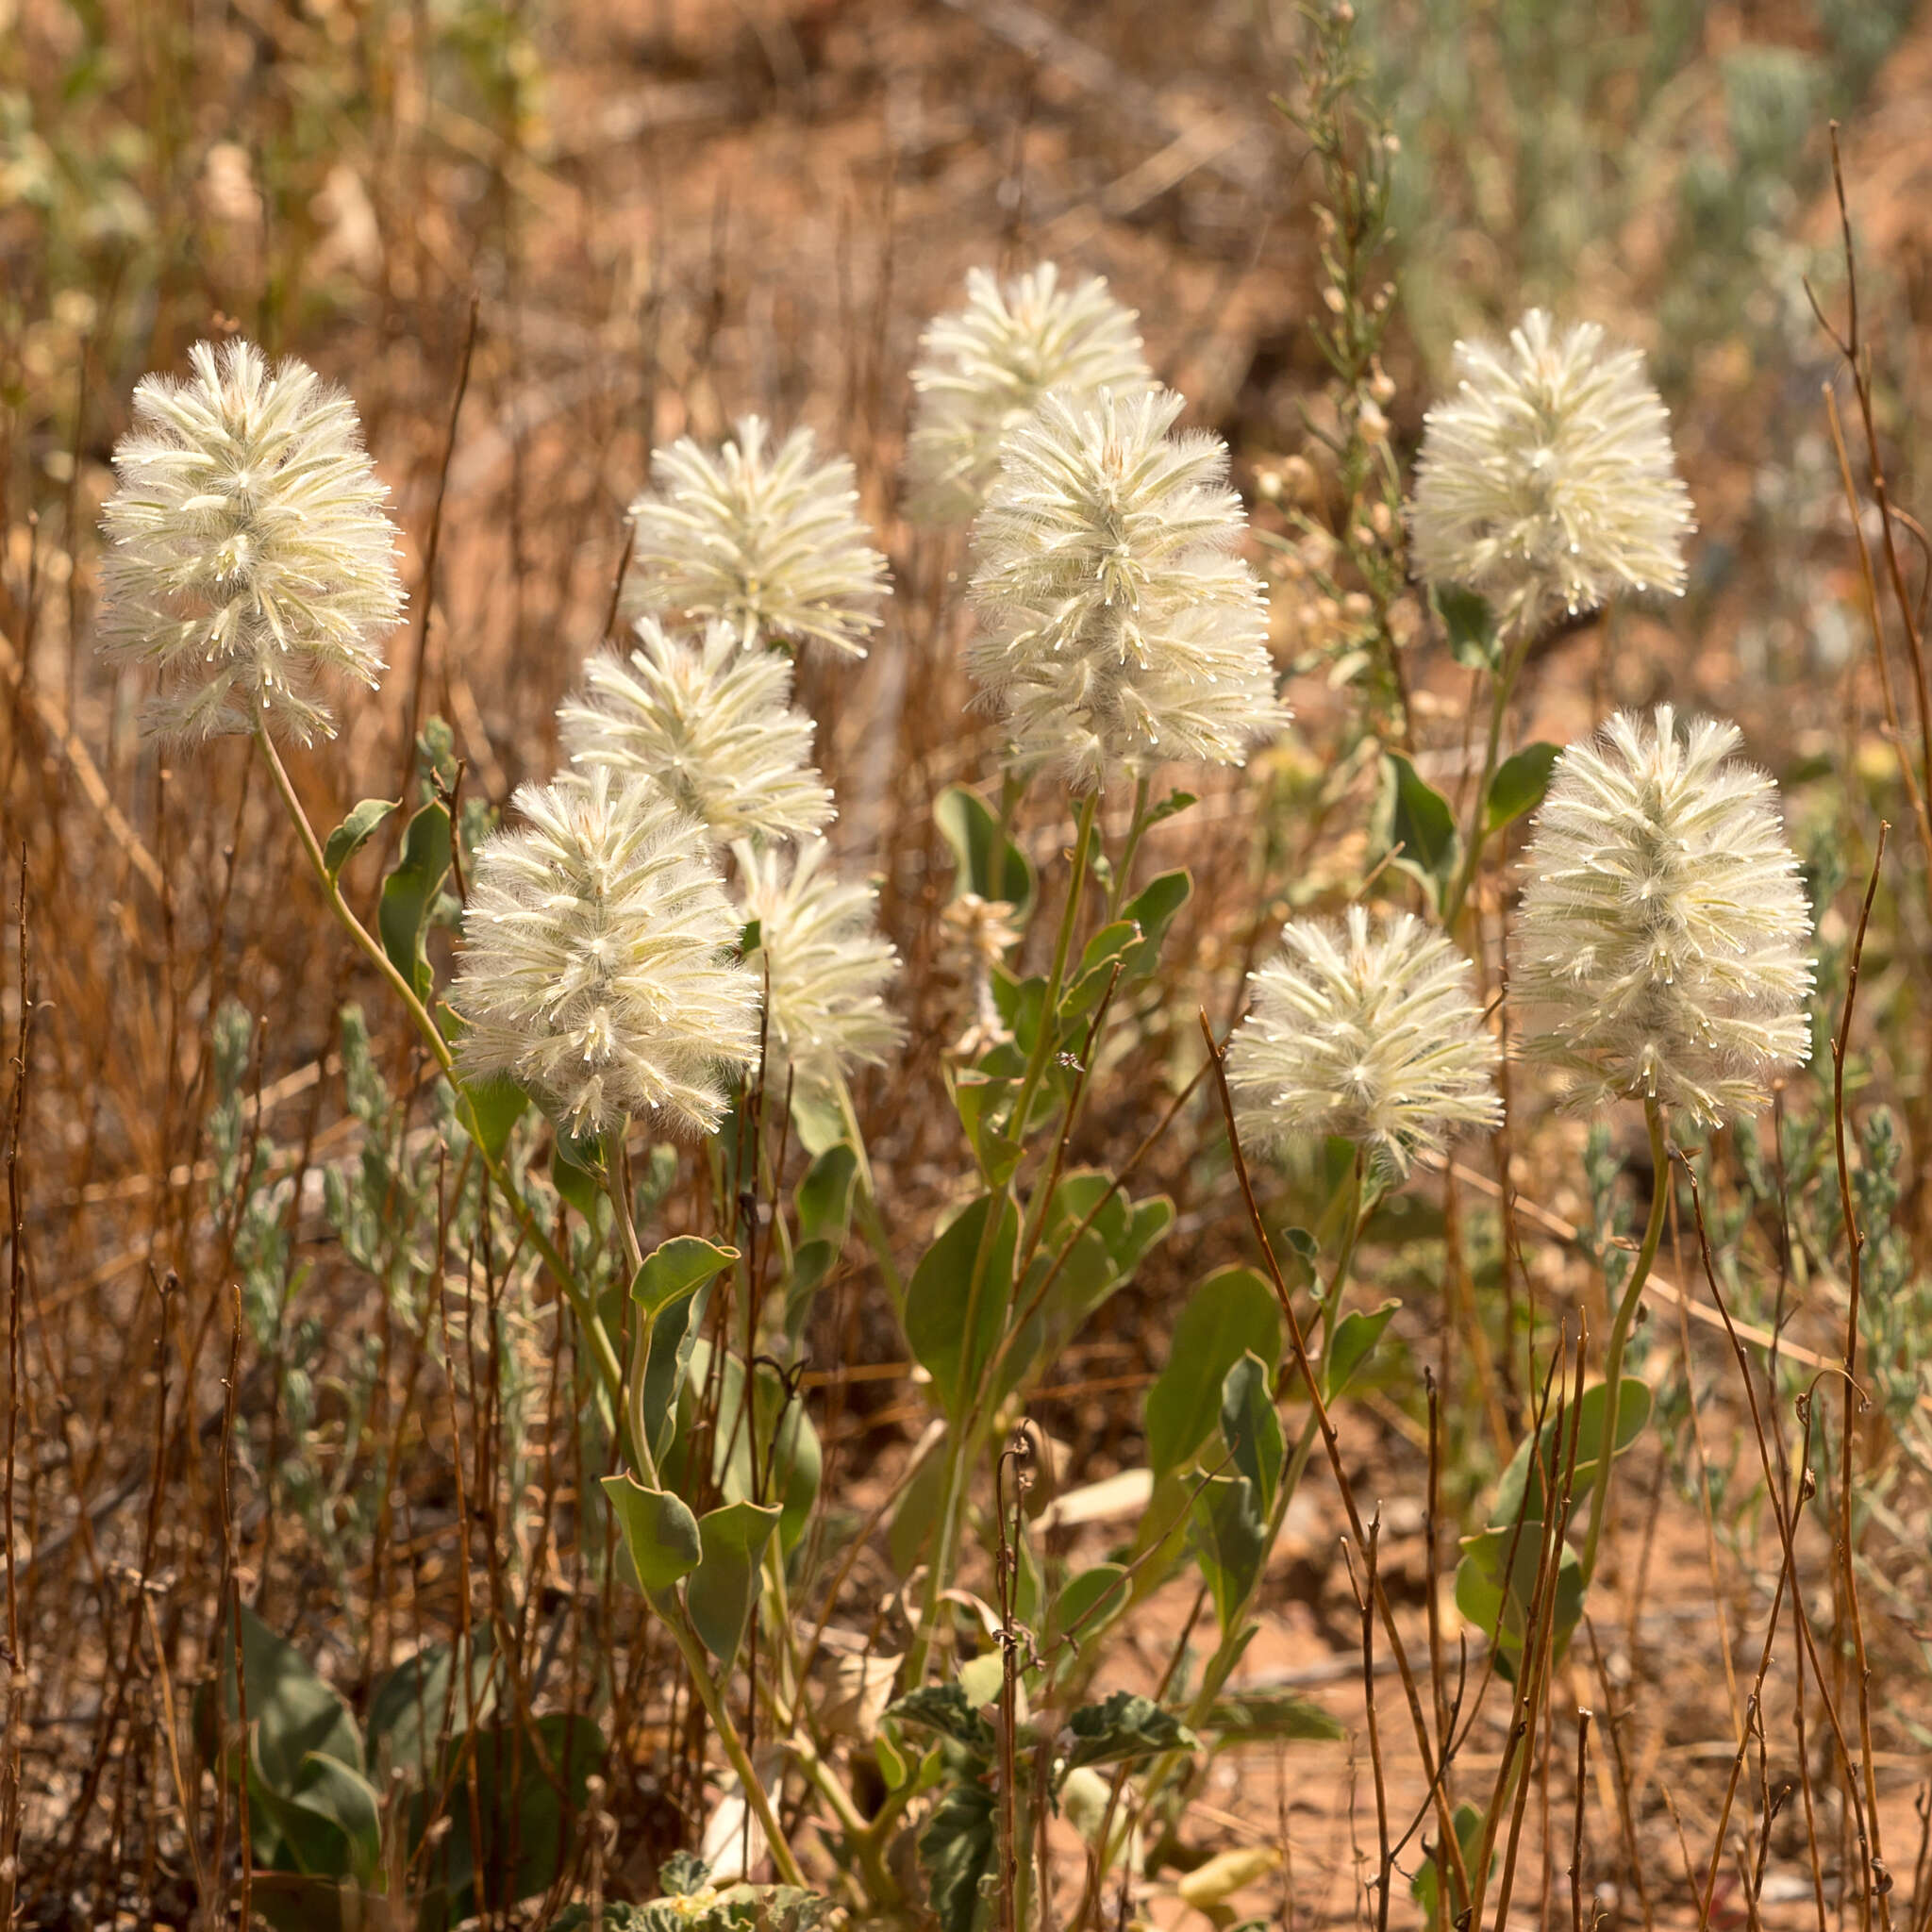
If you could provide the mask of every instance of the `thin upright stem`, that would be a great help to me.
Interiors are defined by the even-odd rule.
[[[1503,723],[1534,638],[1527,632],[1511,641],[1503,662],[1493,679],[1484,762],[1480,778],[1472,804],[1465,836],[1463,860],[1443,910],[1443,925],[1453,931],[1477,874],[1487,836],[1486,811],[1490,791],[1498,765]]]

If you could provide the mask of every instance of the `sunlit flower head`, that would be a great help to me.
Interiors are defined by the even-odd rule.
[[[1773,1074],[1807,1058],[1811,919],[1770,776],[1735,756],[1742,740],[1735,724],[1703,718],[1684,724],[1667,704],[1648,718],[1622,712],[1593,740],[1573,743],[1561,754],[1522,858],[1525,886],[1513,935],[1509,986],[1528,1051],[1569,1074],[1574,1100],[1590,1105],[1618,1093],[1647,1096],[1710,1124],[1757,1109]]]
[[[800,427],[770,450],[766,424],[749,415],[715,455],[687,437],[653,455],[653,488],[631,505],[635,541],[624,596],[629,612],[679,620],[721,620],[731,625],[744,647],[818,641],[849,655],[863,656],[866,637],[878,624],[887,567],[855,511],[858,500],[853,465],[841,456],[820,461],[811,430]]]
[[[134,427],[113,453],[119,486],[103,509],[106,541],[99,646],[114,658],[152,665],[159,678],[145,716],[150,729],[188,741],[262,726],[305,744],[334,732],[323,692],[335,674],[376,685],[385,640],[403,611],[394,531],[349,397],[292,357],[274,370],[252,343],[195,344],[187,381],[151,374],[134,391]]]
[[[1546,312],[1531,309],[1505,345],[1457,343],[1456,393],[1426,413],[1410,515],[1416,566],[1430,584],[1473,589],[1491,600],[1506,631],[1524,637],[1561,614],[1591,610],[1621,591],[1680,594],[1685,585],[1684,542],[1695,526],[1689,493],[1676,475],[1668,415],[1635,350],[1606,352],[1602,327],[1586,322],[1559,333]]]
[[[1063,287],[1055,264],[1044,263],[1002,284],[985,268],[969,272],[965,307],[935,318],[921,338],[921,358],[910,374],[916,401],[906,458],[908,514],[917,521],[940,525],[968,522],[978,512],[997,475],[1005,437],[1053,390],[1087,399],[1106,389],[1137,395],[1154,388],[1132,312],[1110,294],[1103,278],[1095,276]]]
[[[727,1078],[757,1058],[759,982],[736,955],[741,923],[726,897],[702,826],[676,809],[656,784],[598,768],[587,778],[520,788],[512,803],[525,824],[492,836],[476,855],[464,918],[464,943],[450,1003],[468,1024],[458,1052],[466,1075],[508,1077],[529,1091],[545,1111],[578,1134],[597,1134],[636,1117],[659,1130],[708,1132],[724,1117]]]
[[[1084,789],[1165,760],[1240,763],[1249,744],[1280,729],[1288,715],[1275,697],[1263,585],[1236,551],[1246,525],[1239,496],[1225,487],[1226,445],[1208,432],[1170,433],[1184,399],[1166,391],[1124,398],[1107,392],[1088,403],[1053,393],[1007,440],[999,476],[974,526],[972,597],[982,625],[966,660],[990,703],[1004,710],[1015,766],[1048,766]]]
[[[854,1065],[882,1063],[905,1037],[903,1022],[885,1005],[884,991],[899,969],[894,949],[875,930],[875,892],[869,883],[841,879],[830,868],[830,851],[824,839],[809,839],[790,850],[756,850],[743,842],[735,847],[741,916],[748,929],[756,922],[757,942],[745,956],[754,977],[770,985],[765,1075],[767,1091],[783,1093],[791,1080],[824,1089],[837,1086]]]
[[[721,844],[739,838],[777,839],[818,831],[833,814],[832,797],[810,762],[813,724],[803,712],[791,708],[791,662],[780,653],[742,651],[731,626],[715,620],[700,639],[675,637],[646,617],[636,624],[637,645],[624,658],[600,653],[586,662],[584,691],[558,708],[565,755],[582,772],[600,765],[653,780],[678,808],[697,819]]]
[[[1225,1066],[1244,1141],[1258,1146],[1307,1143],[1334,1135],[1365,1148],[1384,1171],[1400,1177],[1419,1153],[1438,1154],[1459,1130],[1496,1126],[1502,1114],[1494,1081],[1500,1052],[1475,1001],[1471,962],[1445,939],[1407,913],[1372,914],[1359,906],[1349,908],[1345,922],[1295,921],[1283,929],[1280,956],[1254,974],[1255,1007],[1228,1042]]]

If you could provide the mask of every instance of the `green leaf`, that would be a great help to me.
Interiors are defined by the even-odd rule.
[[[580,1140],[559,1125],[554,1131],[550,1162],[551,1179],[558,1193],[594,1229],[604,1228],[609,1209],[604,1180],[604,1157],[602,1147],[594,1138]]]
[[[648,1488],[626,1472],[600,1479],[617,1519],[624,1541],[641,1583],[648,1592],[661,1592],[695,1570],[705,1553],[698,1521],[682,1498],[668,1491]]]
[[[1490,1524],[1507,1528],[1521,1514],[1542,1520],[1547,1514],[1545,1482],[1560,1486],[1574,1425],[1575,1429],[1576,1461],[1570,1491],[1571,1518],[1591,1492],[1604,1435],[1607,1396],[1606,1384],[1596,1383],[1584,1391],[1578,1417],[1560,1411],[1547,1416],[1539,1432],[1519,1444],[1500,1481]],[[1653,1404],[1652,1390],[1640,1377],[1624,1377],[1617,1407],[1617,1439],[1612,1455],[1624,1454],[1638,1439],[1648,1421]]]
[[[1471,1624],[1491,1637],[1499,1674],[1513,1683],[1526,1645],[1529,1609],[1533,1600],[1544,1527],[1541,1521],[1524,1521],[1520,1528],[1491,1528],[1463,1541],[1464,1555],[1457,1566],[1454,1594],[1458,1608]],[[1581,1618],[1586,1586],[1579,1556],[1566,1541],[1561,1546],[1554,1607],[1555,1654],[1559,1657]],[[1513,1538],[1516,1546],[1513,1562],[1508,1556]]]
[[[1493,614],[1486,600],[1474,591],[1450,586],[1433,591],[1432,600],[1444,624],[1455,660],[1469,669],[1497,671],[1501,662],[1501,652]]]
[[[1423,1907],[1424,1924],[1454,1924],[1458,1916],[1469,1911],[1471,1901],[1462,1895],[1459,1886],[1455,1887],[1448,1914],[1439,1917],[1438,1907],[1441,1896],[1441,1874],[1453,1874],[1454,1868],[1444,1857],[1441,1846],[1431,1844],[1428,1858],[1420,1867],[1410,1885],[1411,1897]],[[1452,1822],[1463,1856],[1464,1869],[1473,1876],[1480,1847],[1484,1819],[1483,1810],[1467,1801],[1457,1805]],[[1490,1860],[1493,1871],[1494,1853]]]
[[[1243,1353],[1224,1377],[1220,1416],[1221,1430],[1238,1471],[1255,1489],[1260,1513],[1265,1518],[1271,1512],[1285,1462],[1285,1441],[1273,1395],[1274,1373],[1253,1351]]]
[[[460,1116],[466,1133],[493,1158],[501,1158],[515,1125],[529,1106],[529,1097],[524,1089],[505,1077],[460,1083],[459,1091],[463,1110]]]
[[[1129,1577],[1125,1567],[1118,1562],[1102,1562],[1070,1579],[1054,1602],[1047,1627],[1048,1651],[1063,1637],[1084,1648],[1126,1607]]]
[[[391,963],[423,999],[428,998],[432,976],[424,945],[424,935],[439,891],[451,863],[450,819],[446,808],[439,802],[423,807],[411,819],[404,836],[402,858],[384,882],[378,910],[378,932]]]
[[[759,1594],[759,1563],[782,1513],[780,1506],[741,1501],[711,1510],[700,1521],[704,1554],[686,1586],[686,1603],[692,1626],[719,1662],[722,1673],[728,1673]]]
[[[985,1195],[970,1204],[937,1239],[916,1268],[907,1291],[906,1333],[914,1356],[931,1374],[936,1393],[948,1415],[958,1416],[977,1387],[979,1376],[1004,1327],[1010,1301],[1019,1220],[1010,1199]],[[974,1307],[973,1283],[982,1240],[996,1197],[1001,1214],[991,1238]]]
[[[1485,806],[1485,829],[1491,834],[1538,807],[1542,801],[1561,748],[1546,741],[1536,741],[1504,761],[1493,774]]]
[[[735,1247],[718,1245],[694,1235],[679,1235],[667,1240],[643,1259],[631,1284],[630,1298],[643,1315],[654,1320],[675,1299],[688,1297],[741,1257]]]
[[[933,821],[954,854],[958,874],[956,896],[969,891],[987,900],[1010,902],[1023,922],[1033,897],[1034,876],[1030,863],[1017,846],[1002,835],[997,815],[975,793],[956,785],[943,791],[934,805]]]
[[[296,1647],[276,1637],[245,1604],[240,1607],[242,1678],[246,1688],[249,1723],[263,1781],[275,1791],[291,1796],[302,1783],[304,1763],[317,1754],[357,1770],[365,1762],[362,1738],[342,1698],[320,1677]],[[224,1707],[230,1725],[240,1721],[231,1625],[224,1625],[220,1655]]]
[[[676,1425],[677,1414],[708,1299],[710,1283],[708,1279],[681,1295],[675,1295],[657,1310],[653,1320],[642,1386],[638,1392],[638,1401],[652,1457],[662,1463]]]
[[[1140,925],[1141,940],[1127,953],[1124,971],[1128,977],[1143,978],[1155,972],[1166,932],[1191,892],[1191,876],[1184,868],[1157,875],[1123,908],[1123,918]]]
[[[961,1069],[951,1081],[955,1106],[982,1174],[990,1188],[1000,1188],[1015,1173],[1024,1149],[995,1124],[1015,1091],[1016,1082],[1008,1077],[992,1077],[976,1069]]]
[[[346,863],[368,839],[398,808],[396,802],[376,798],[359,801],[329,836],[324,850],[325,868],[330,880],[337,880]]]
[[[944,1443],[947,1424],[935,1422],[928,1450],[918,1457],[909,1474],[902,1480],[887,1524],[887,1555],[895,1576],[908,1578],[920,1559],[942,1507],[945,1472]]]
[[[426,1783],[439,1758],[442,1739],[467,1724],[489,1718],[494,1707],[495,1684],[490,1657],[480,1655],[474,1659],[467,1689],[456,1670],[456,1652],[447,1644],[432,1643],[387,1674],[374,1688],[367,1714],[367,1771],[380,1784],[391,1770],[401,1772],[411,1787]]]
[[[883,1715],[899,1723],[946,1738],[975,1754],[990,1757],[996,1741],[993,1730],[972,1703],[963,1686],[957,1683],[922,1686],[890,1704]]]
[[[1346,1388],[1372,1356],[1394,1313],[1402,1306],[1399,1298],[1390,1298],[1372,1310],[1349,1310],[1337,1323],[1329,1347],[1324,1391],[1325,1402],[1332,1403]]]
[[[1254,1487],[1243,1477],[1218,1476],[1208,1479],[1195,1496],[1189,1524],[1195,1555],[1210,1591],[1224,1633],[1229,1631],[1257,1579],[1266,1553],[1266,1525],[1258,1510]]]
[[[1400,753],[1386,753],[1382,761],[1380,790],[1375,812],[1374,847],[1378,855],[1393,853],[1391,864],[1422,882],[1438,903],[1459,868],[1461,843],[1448,802],[1418,774],[1412,762]]]
[[[1149,828],[1190,808],[1198,801],[1196,795],[1177,789],[1154,806],[1146,814],[1145,826]]]
[[[1167,1366],[1148,1393],[1145,1419],[1148,1464],[1157,1479],[1192,1456],[1217,1425],[1224,1378],[1243,1354],[1252,1351],[1265,1365],[1278,1363],[1282,1342],[1279,1309],[1271,1286],[1252,1269],[1237,1266],[1221,1270],[1200,1284],[1174,1324]]]
[[[1289,1690],[1268,1688],[1225,1691],[1214,1701],[1201,1725],[1222,1744],[1283,1740],[1335,1740],[1346,1736],[1345,1727],[1318,1705]]]
[[[1193,1751],[1200,1742],[1191,1730],[1147,1697],[1125,1691],[1115,1691],[1101,1704],[1085,1706],[1072,1712],[1065,1727],[1074,1740],[1066,1754],[1064,1772],[1104,1764],[1129,1762],[1173,1751]]]
[[[950,1788],[936,1805],[918,1843],[919,1859],[928,1877],[928,1907],[943,1932],[971,1932],[980,1906],[980,1881],[994,1861],[994,1794],[981,1783],[961,1783]]]
[[[785,1295],[783,1319],[786,1334],[795,1348],[802,1336],[815,1291],[840,1258],[849,1236],[858,1168],[857,1153],[842,1141],[817,1157],[793,1191],[798,1232]]]
[[[298,1787],[286,1801],[292,1810],[304,1813],[340,1833],[348,1853],[347,1876],[365,1885],[375,1880],[380,1857],[380,1804],[375,1788],[359,1770],[321,1752],[311,1752],[304,1761]],[[331,1864],[326,1875],[339,1875],[341,1869]]]

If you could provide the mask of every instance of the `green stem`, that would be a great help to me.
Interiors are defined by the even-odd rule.
[[[467,1129],[475,1124],[457,1075],[454,1055],[419,995],[345,902],[276,749],[265,728],[258,726],[257,739],[315,876],[338,923],[397,994],[440,1067],[457,1091]],[[588,1341],[611,1405],[617,1429],[633,1468],[649,1469],[632,1434],[622,1366],[598,1311],[516,1187],[501,1160],[489,1152],[478,1132],[470,1133],[489,1174],[569,1301]],[[790,1884],[806,1884],[736,1728],[708,1673],[708,1661],[682,1607],[673,1598],[675,1614],[661,1614],[687,1664],[693,1684],[771,1846],[774,1864]],[[630,1226],[627,1209],[619,1215],[621,1224]]]
[[[1498,764],[1503,724],[1533,640],[1527,633],[1512,641],[1492,684],[1491,704],[1482,774],[1474,798],[1464,841],[1464,858],[1444,908],[1443,925],[1453,932],[1478,871],[1487,835],[1486,815],[1490,791]]]
[[[983,1432],[978,1414],[983,1390],[974,1390],[948,1429],[941,1510],[920,1620],[908,1656],[906,1683],[917,1687],[924,1679],[941,1604],[954,1560],[971,1459]],[[1099,796],[1097,787],[1079,806],[1072,871],[1032,1046],[1008,1124],[1015,1139],[1024,1141],[1032,1104],[1057,1033],[1057,1011],[1084,891]],[[966,1304],[962,1336],[974,1338],[993,1247],[1008,1204],[1009,1180],[992,1191],[977,1247]],[[1044,1202],[1028,1201],[1027,1223],[1044,1211]],[[1024,1230],[1017,1253],[1024,1250]]]
[[[1606,1516],[1621,1407],[1620,1393],[1623,1358],[1642,1292],[1657,1254],[1673,1184],[1663,1108],[1652,1095],[1645,1104],[1654,1171],[1654,1188],[1648,1221],[1633,1272],[1615,1316],[1606,1356],[1605,1419],[1593,1473],[1590,1518],[1581,1557],[1582,1575],[1586,1588],[1591,1578]]]
[[[1118,917],[1120,908],[1130,890],[1131,874],[1141,842],[1149,824],[1148,810],[1149,780],[1143,775],[1137,780],[1129,826],[1118,861],[1114,869],[1108,894],[1107,919],[1109,924]]]

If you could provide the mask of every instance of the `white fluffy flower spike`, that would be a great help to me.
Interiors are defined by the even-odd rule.
[[[493,836],[477,854],[464,922],[465,941],[450,1003],[470,1025],[458,1049],[466,1074],[508,1077],[528,1090],[547,1112],[580,1134],[599,1133],[638,1116],[660,1129],[710,1132],[724,1116],[725,1078],[757,1058],[758,982],[735,955],[740,928],[700,828],[646,779],[623,780],[606,768],[553,787],[524,786],[512,801],[527,824]]]
[[[702,641],[674,637],[648,617],[636,623],[637,644],[625,658],[599,653],[585,665],[585,692],[558,708],[563,744],[574,766],[602,766],[652,779],[676,807],[700,821],[720,844],[741,838],[779,839],[819,831],[833,814],[832,797],[810,762],[813,724],[804,713],[789,708],[792,666],[781,653],[741,651],[735,631],[720,621],[708,626]]]
[[[842,456],[819,461],[812,431],[798,427],[774,450],[767,450],[767,425],[749,415],[714,456],[687,437],[653,455],[654,488],[631,506],[635,541],[625,606],[632,613],[695,620],[720,619],[734,626],[744,647],[816,640],[848,655],[863,656],[865,636],[878,625],[887,566],[854,510],[858,501],[853,466]]]
[[[1715,1124],[1759,1108],[1771,1074],[1807,1058],[1811,920],[1769,775],[1735,757],[1741,736],[1733,724],[1705,719],[1683,725],[1668,704],[1649,718],[1619,713],[1593,741],[1572,743],[1560,757],[1522,859],[1527,879],[1513,939],[1509,990],[1523,1015],[1528,1051],[1570,1073],[1574,1100],[1590,1105],[1618,1093],[1652,1097],[1701,1123]]]
[[[968,668],[1007,716],[1015,765],[1051,765],[1083,789],[1100,784],[1116,768],[1139,773],[1165,759],[1239,764],[1249,743],[1280,728],[1288,715],[1275,698],[1263,587],[1235,550],[1246,526],[1239,496],[1225,487],[1227,449],[1207,432],[1170,433],[1184,399],[1168,391],[1124,398],[1107,392],[1086,404],[1055,392],[1008,438],[998,479],[974,528],[977,565],[971,591],[983,627],[968,652]]]
[[[969,522],[981,507],[998,473],[1001,442],[1051,390],[1088,398],[1106,389],[1135,395],[1155,388],[1135,326],[1136,315],[1109,293],[1104,278],[1094,276],[1063,288],[1055,264],[1044,263],[1003,285],[985,268],[969,272],[965,307],[936,318],[921,337],[921,360],[910,373],[917,398],[906,458],[908,515],[935,525]]]
[[[1494,1127],[1502,1115],[1493,1081],[1500,1053],[1474,999],[1471,963],[1445,939],[1407,913],[1372,916],[1360,906],[1349,908],[1345,924],[1299,920],[1284,928],[1282,954],[1254,974],[1256,1006],[1227,1046],[1226,1071],[1241,1133],[1258,1145],[1276,1145],[1337,1135],[1364,1147],[1386,1171],[1403,1176],[1418,1152],[1439,1153],[1457,1129]]]
[[[1456,351],[1457,393],[1426,413],[1410,515],[1417,567],[1430,584],[1470,587],[1490,598],[1508,634],[1527,637],[1558,614],[1592,610],[1622,590],[1680,594],[1686,582],[1682,544],[1695,526],[1688,491],[1676,475],[1667,412],[1634,349],[1606,353],[1602,327],[1586,322],[1559,333],[1546,312],[1531,309],[1505,345],[1457,343]]]
[[[874,891],[869,884],[842,880],[826,868],[830,851],[823,839],[810,839],[790,853],[736,845],[741,909],[745,924],[757,921],[758,943],[746,957],[752,974],[770,981],[765,1078],[768,1091],[783,1095],[789,1079],[821,1091],[837,1088],[853,1063],[880,1064],[904,1037],[903,1022],[885,1006],[882,991],[898,970],[894,950],[874,929]]]
[[[350,397],[293,358],[273,370],[252,343],[195,344],[187,381],[151,374],[134,391],[135,427],[113,454],[120,487],[103,508],[107,540],[99,643],[107,654],[156,666],[161,683],[146,712],[149,728],[192,742],[265,724],[305,744],[333,734],[333,719],[320,693],[329,674],[343,674],[374,687],[383,667],[382,642],[403,612],[394,534]]]

